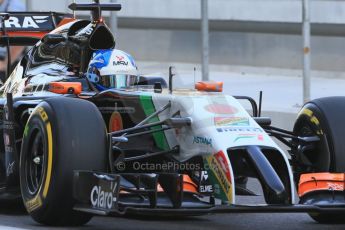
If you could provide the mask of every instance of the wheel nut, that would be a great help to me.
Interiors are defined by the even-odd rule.
[[[38,165],[41,163],[41,158],[37,156],[37,158],[36,156],[33,160],[33,162]]]

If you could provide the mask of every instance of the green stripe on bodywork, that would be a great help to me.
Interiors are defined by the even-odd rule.
[[[254,136],[240,136],[238,137],[233,141],[236,142],[241,139],[250,139],[256,137]]]
[[[152,100],[152,96],[148,95],[140,95],[140,101],[146,116],[147,117],[156,111],[155,107]],[[159,131],[161,132],[156,132],[152,134],[155,142],[157,146],[158,147],[163,150],[168,150],[170,149],[166,139],[165,135],[163,131]],[[154,122],[158,122],[159,120],[158,116],[155,116],[148,121],[149,123]],[[161,128],[161,126],[155,126],[151,128],[152,130]]]

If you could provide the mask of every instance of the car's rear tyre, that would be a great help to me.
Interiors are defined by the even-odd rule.
[[[345,167],[345,97],[328,97],[314,100],[305,104],[298,116],[294,126],[294,134],[300,136],[319,136],[320,140],[315,149],[307,150],[304,155],[304,160],[310,161],[306,165],[305,162],[300,162],[294,167],[296,184],[298,185],[300,175],[304,173],[323,172],[338,172],[345,173]],[[320,223],[334,223],[345,222],[345,212],[338,213],[310,213],[309,215],[316,221]],[[304,203],[304,199],[302,198],[300,203]]]
[[[87,223],[93,216],[83,213],[72,210],[75,203],[73,196],[73,170],[93,170],[106,171],[107,148],[106,129],[102,116],[96,106],[88,101],[77,99],[59,97],[45,100],[37,106],[31,115],[26,125],[23,137],[20,158],[20,184],[22,196],[26,209],[34,220],[45,225],[81,225]]]

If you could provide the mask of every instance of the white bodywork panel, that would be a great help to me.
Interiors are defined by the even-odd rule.
[[[153,94],[152,97],[156,110],[163,107],[170,101],[172,103],[170,110],[165,111],[158,116],[161,121],[179,112],[180,117],[189,117],[192,121],[191,127],[186,127],[182,128],[177,132],[173,130],[164,131],[170,148],[179,145],[181,153],[175,156],[181,162],[196,156],[204,155],[205,157],[222,151],[226,157],[227,164],[231,175],[233,175],[233,173],[227,153],[228,148],[249,146],[253,145],[263,147],[271,148],[277,150],[277,154],[281,154],[289,171],[292,200],[294,204],[294,184],[292,171],[287,156],[283,151],[272,139],[254,120],[243,107],[234,97],[217,93],[209,93],[193,91],[180,91],[176,90],[173,94]],[[235,203],[235,189],[232,189],[232,203]],[[234,176],[231,176],[231,183],[234,186]]]

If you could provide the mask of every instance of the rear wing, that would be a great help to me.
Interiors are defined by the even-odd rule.
[[[74,20],[73,15],[69,14],[53,12],[9,12],[5,13],[1,13],[0,16],[4,22],[6,32],[4,32],[1,23],[0,28],[2,32],[0,36],[0,46],[6,46],[8,39],[10,47],[15,45],[24,46],[30,46],[35,44],[46,34],[50,32],[56,28],[73,20]]]

